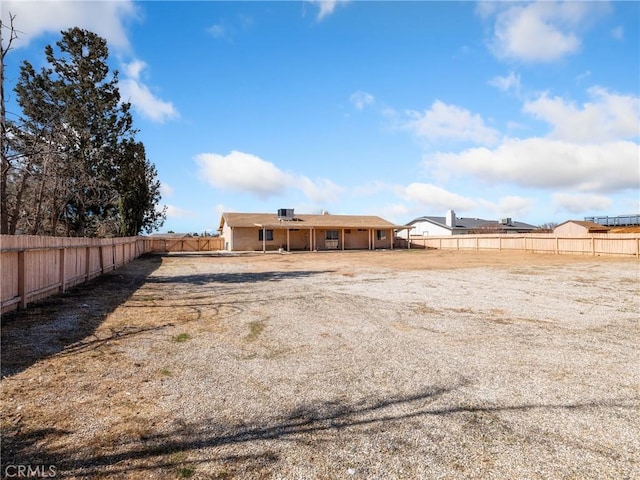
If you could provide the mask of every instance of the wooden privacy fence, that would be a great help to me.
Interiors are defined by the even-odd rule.
[[[69,288],[124,265],[146,252],[144,237],[130,237],[106,239],[0,235],[1,305],[1,312],[26,307],[27,303],[46,297],[59,292],[64,292]]]
[[[193,237],[179,238],[157,237],[130,237],[106,239],[0,235],[1,305],[1,313],[18,308],[24,308],[30,302],[45,298],[56,293],[64,292],[69,288],[116,269],[145,253],[184,252],[194,252],[222,250],[225,242],[220,237]]]
[[[507,250],[540,253],[631,256],[640,257],[640,235],[636,233],[628,234],[617,234],[606,233],[602,234],[593,234],[582,237],[559,237],[552,234],[465,235],[429,237],[411,235],[411,244],[427,248],[463,250],[491,250],[498,251]]]
[[[224,239],[221,237],[191,237],[179,238],[157,237],[152,237],[144,239],[147,245],[147,251],[152,252],[191,252],[216,251],[224,249]]]

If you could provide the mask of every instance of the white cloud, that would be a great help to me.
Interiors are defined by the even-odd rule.
[[[240,14],[232,18],[225,18],[205,29],[205,31],[214,38],[224,40],[233,44],[235,38],[239,35],[249,30],[254,26],[254,22],[253,18],[242,14]]]
[[[499,134],[496,130],[485,125],[483,119],[477,114],[473,114],[467,110],[454,105],[448,105],[437,99],[429,109],[423,113],[412,111],[406,112],[411,119],[403,126],[412,131],[417,135],[424,138],[433,143],[444,141],[472,142],[477,144],[488,145],[496,143],[499,138]]]
[[[395,223],[405,222],[400,219],[406,219],[410,215],[411,211],[406,205],[402,204],[391,204],[383,206],[380,210],[375,213],[376,215],[380,215],[384,218],[389,219]]]
[[[476,12],[481,18],[485,19],[490,17],[495,14],[499,7],[498,2],[492,1],[481,1],[477,2],[476,7]]]
[[[640,135],[640,97],[613,93],[599,87],[594,87],[587,90],[592,100],[579,107],[559,97],[550,98],[545,93],[535,100],[525,103],[523,110],[528,113],[551,124],[553,128],[550,136],[555,139],[586,143],[636,138]]]
[[[163,122],[169,119],[178,117],[178,113],[172,103],[164,101],[154,96],[146,85],[133,79],[122,79],[119,83],[122,101],[130,102],[141,115],[154,122]]]
[[[318,5],[319,9],[317,20],[320,21],[325,17],[332,14],[337,6],[337,5],[347,3],[349,0],[309,0],[309,2]]]
[[[515,72],[510,72],[508,76],[504,77],[497,76],[490,80],[489,84],[496,87],[502,91],[507,91],[512,90],[517,94],[520,90],[520,76],[514,73]]]
[[[591,72],[590,70],[586,70],[586,71],[576,76],[576,81],[579,85],[580,84],[591,76]]]
[[[449,191],[439,186],[428,183],[413,182],[407,186],[398,187],[395,192],[401,197],[408,201],[415,202],[425,207],[429,207],[430,209],[442,211],[450,209],[463,210],[472,210],[477,203],[471,199]]]
[[[580,34],[593,18],[597,18],[608,11],[609,7],[602,2],[567,2],[540,1],[532,3],[506,3],[492,11],[481,11],[485,19],[497,11],[494,29],[494,36],[491,42],[493,52],[500,57],[519,59],[530,62],[544,62],[553,61],[578,51],[581,47]]]
[[[207,31],[209,33],[215,38],[225,38],[226,36],[226,30],[224,26],[220,24],[215,24],[208,28]]]
[[[363,110],[365,107],[374,103],[374,96],[368,93],[361,91],[357,91],[350,96],[350,100],[357,110]]]
[[[601,195],[585,194],[575,194],[560,193],[552,195],[553,204],[558,212],[566,211],[575,214],[579,214],[591,211],[601,211],[609,209],[613,202],[607,197]]]
[[[160,187],[160,193],[162,198],[167,198],[173,196],[173,192],[174,192],[173,188],[168,184],[164,182],[161,182]]]
[[[460,153],[435,153],[425,165],[428,168],[439,169],[460,175],[469,175],[478,177],[492,183],[512,183],[531,188],[568,188],[583,192],[602,192],[623,189],[638,189],[640,180],[639,149],[637,144],[627,141],[621,141],[598,144],[580,144],[541,138],[508,139],[495,149],[481,148],[468,149]]]
[[[139,80],[142,71],[147,68],[147,64],[141,60],[134,60],[128,63],[124,63],[123,66],[124,72],[127,77],[137,80]]]
[[[340,198],[340,194],[345,190],[328,179],[317,179],[315,182],[303,176],[296,182],[299,186],[299,187],[308,198],[313,201],[320,204],[334,202]]]
[[[138,17],[138,10],[133,1],[123,0],[109,2],[44,0],[40,1],[2,0],[2,21],[7,24],[9,13],[15,15],[14,26],[21,34],[13,46],[17,48],[28,45],[30,41],[43,34],[48,33],[56,34],[75,26],[92,31],[106,39],[109,45],[126,50],[129,46],[129,41],[126,33],[125,22]]]
[[[293,175],[282,171],[272,163],[253,155],[233,150],[228,156],[211,153],[204,153],[196,156],[196,162],[200,169],[201,176],[211,185],[218,188],[249,192],[263,198],[276,195],[293,184],[295,179]]]
[[[619,26],[611,30],[611,36],[615,39],[620,41],[624,39],[624,27],[620,26]]]
[[[535,203],[534,199],[518,196],[506,196],[500,198],[497,202],[493,202],[484,200],[479,201],[482,206],[495,212],[500,218],[509,217],[513,218],[520,217],[520,218],[525,217],[532,212]]]
[[[201,177],[211,185],[217,188],[250,193],[262,198],[267,198],[283,194],[286,189],[298,189],[309,199],[318,203],[331,202],[337,200],[343,189],[328,179],[318,179],[314,181],[304,176],[282,171],[274,164],[251,154],[235,151],[227,155],[208,153],[197,155],[195,160],[199,167]]]
[[[216,204],[212,210],[213,212],[219,216],[223,214],[225,212],[231,211],[233,210],[229,210],[224,204]]]
[[[393,189],[390,185],[380,181],[374,181],[358,186],[356,186],[351,189],[351,193],[355,196],[371,196],[380,194],[382,192],[386,192]]]
[[[166,214],[168,219],[189,218],[194,218],[198,216],[195,212],[177,207],[173,205],[168,205],[167,203],[166,208]]]
[[[141,73],[147,66],[145,62],[139,60],[135,60],[124,64],[124,73],[130,77],[119,79],[119,87],[121,98],[124,102],[130,102],[139,113],[146,118],[152,121],[161,123],[167,120],[177,118],[179,115],[176,109],[172,103],[161,99],[152,93],[148,86],[140,80]]]

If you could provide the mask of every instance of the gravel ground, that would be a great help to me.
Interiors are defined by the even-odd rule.
[[[640,301],[638,260],[625,259],[472,252],[399,251],[277,255],[175,255],[144,258],[86,287],[9,318],[3,326],[2,434],[3,475],[10,464],[54,465],[59,477],[82,478],[465,479],[469,478],[640,479]]]

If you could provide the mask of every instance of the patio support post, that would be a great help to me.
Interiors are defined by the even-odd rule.
[[[263,253],[267,252],[266,251],[266,230],[265,226],[262,227],[263,235]]]

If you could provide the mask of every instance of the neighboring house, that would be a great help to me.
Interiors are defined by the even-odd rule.
[[[293,209],[280,209],[277,214],[261,213],[223,213],[220,222],[219,232],[224,239],[225,250],[234,251],[262,251],[283,249],[287,251],[298,250],[302,251],[329,250],[394,248],[394,238],[395,230],[407,229],[407,226],[396,225],[376,216],[332,215],[328,214],[310,215],[295,215]]]
[[[510,218],[498,220],[488,220],[476,218],[470,218],[456,217],[454,210],[449,210],[445,217],[427,216],[417,218],[407,224],[408,227],[413,227],[410,231],[411,235],[428,236],[442,236],[468,234],[489,233],[529,233],[537,229],[538,227],[521,222],[514,221]]]
[[[557,236],[581,236],[596,233],[607,233],[611,228],[597,223],[588,221],[569,220],[553,228],[553,233]]]

